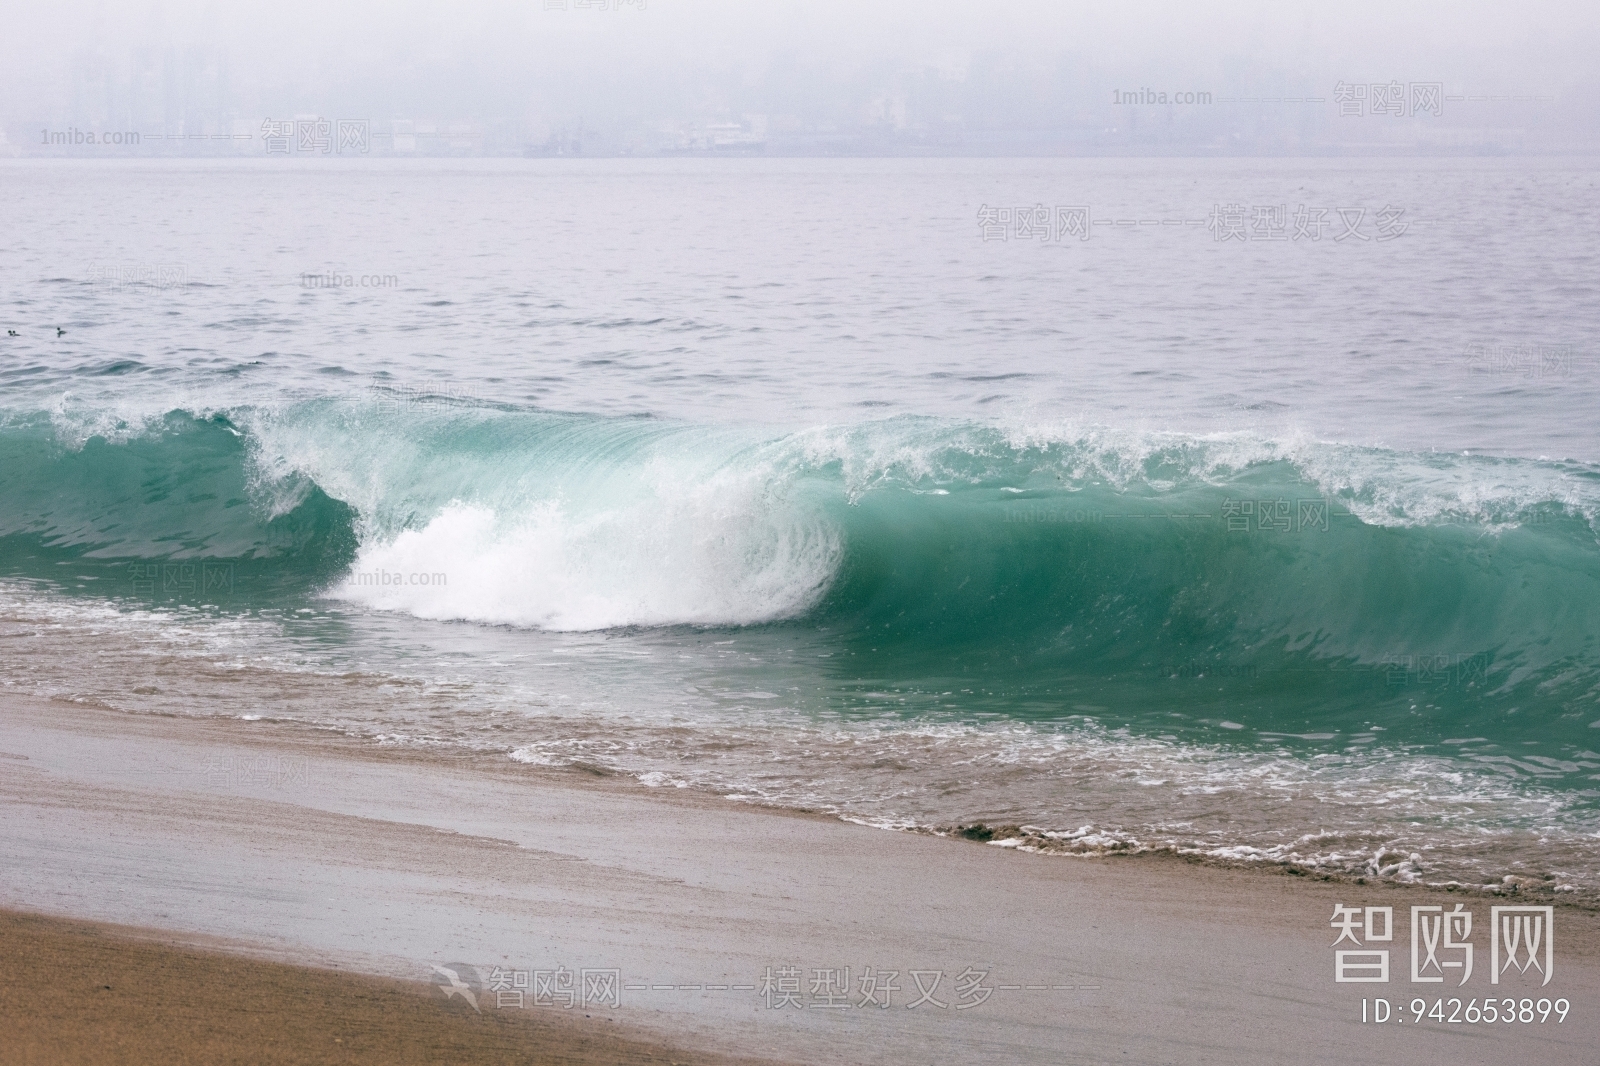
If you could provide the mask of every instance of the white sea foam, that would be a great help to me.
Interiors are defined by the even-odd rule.
[[[363,548],[352,572],[333,595],[380,609],[402,611],[420,617],[570,630],[681,624],[743,625],[773,621],[803,613],[825,593],[841,554],[841,536],[825,519],[761,500],[761,494],[727,494],[708,484],[681,497],[653,497],[618,507],[577,513],[558,500],[543,500],[508,518],[481,506],[454,503],[425,525]]]
[[[999,428],[1008,445],[1020,451],[1059,451],[1060,474],[1075,483],[1102,481],[1120,490],[1143,484],[1162,491],[1194,480],[1215,485],[1231,484],[1252,467],[1286,462],[1321,495],[1331,497],[1367,525],[1414,526],[1468,521],[1493,532],[1548,518],[1547,508],[1555,506],[1600,526],[1600,497],[1589,468],[1571,463],[1396,450],[1319,440],[1294,433],[1273,437],[1240,430],[1200,435],[1085,424],[1036,420],[1006,423]]]

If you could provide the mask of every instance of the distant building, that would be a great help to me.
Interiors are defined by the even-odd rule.
[[[766,147],[766,116],[748,116],[741,122],[725,121],[701,125],[693,124],[682,128],[673,144],[664,149],[669,153],[682,154],[735,154],[764,152]]]

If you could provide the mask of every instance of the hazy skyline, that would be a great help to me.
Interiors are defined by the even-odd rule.
[[[452,6],[352,4],[331,8],[295,1],[270,5],[67,3],[12,13],[0,52],[0,114],[14,151],[37,149],[43,128],[129,129],[147,133],[257,131],[262,118],[306,116],[370,120],[377,131],[394,118],[459,126],[465,154],[512,154],[541,144],[582,140],[579,150],[604,154],[689,147],[711,122],[742,124],[747,140],[793,150],[909,145],[965,151],[1027,147],[1063,150],[1167,145],[1292,151],[1332,146],[1397,145],[1589,150],[1600,127],[1600,85],[1592,61],[1600,29],[1578,3],[1412,5],[1401,11],[1374,2],[1306,11],[1253,2],[1198,8],[1165,2],[1101,7],[1042,3],[881,3],[862,10],[833,0],[756,6],[701,0],[529,0]],[[1440,83],[1454,106],[1424,119],[1384,114],[1354,125],[1333,101],[1337,83]],[[1196,93],[1196,104],[1129,106],[1126,92]]]

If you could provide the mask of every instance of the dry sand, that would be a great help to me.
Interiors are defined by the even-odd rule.
[[[1014,1064],[1033,1063],[1591,1063],[1600,1055],[1600,916],[1557,905],[1554,978],[1489,985],[1489,906],[1550,900],[1471,896],[1376,884],[1352,885],[1152,858],[1083,860],[1025,854],[969,842],[893,833],[638,784],[516,765],[502,758],[444,759],[266,723],[139,716],[72,704],[0,696],[0,906],[160,930],[170,943],[419,983],[452,963],[545,979],[617,976],[618,1004],[600,1012],[558,1004],[497,1007],[495,993],[474,985],[495,1035],[536,1056],[546,1023],[572,1039],[634,1039],[693,1052],[798,1062]],[[307,995],[327,1005],[318,1034],[345,1016],[368,1036],[395,1017],[393,1041],[467,1040],[450,1028],[433,1037],[427,998],[363,1005],[379,986],[324,972],[262,970],[276,991],[268,1013],[298,1010]],[[1461,903],[1475,913],[1476,973],[1457,990],[1409,982],[1409,906]],[[1363,1024],[1362,1000],[1435,998],[1566,997],[1566,1021],[1499,1024],[1407,1020]],[[1335,905],[1395,907],[1390,984],[1336,984],[1330,918]],[[29,943],[15,922],[3,926],[7,1017],[28,1010]],[[51,1007],[51,1023],[30,1023],[31,1040],[93,1030],[98,1020]],[[888,1008],[858,1005],[865,968],[899,974]],[[117,1008],[122,1027],[183,1001],[160,991]],[[215,1001],[185,1016],[198,1042],[237,1007]],[[137,973],[136,948],[99,936],[106,964]],[[851,996],[835,1009],[818,972],[848,968]],[[491,1045],[464,1045],[446,1061],[518,1061]],[[798,1007],[760,986],[798,970]],[[427,985],[437,1017],[466,1022],[460,1003]],[[983,974],[976,991],[960,994],[961,975]],[[915,1008],[915,971],[933,996]],[[40,997],[64,994],[46,981]]]

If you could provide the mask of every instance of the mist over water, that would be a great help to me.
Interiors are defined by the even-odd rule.
[[[946,0],[882,0],[867,7],[835,0],[779,0],[759,5],[723,0],[464,0],[451,6],[354,0],[334,8],[292,0],[217,4],[169,0],[157,7],[59,0],[11,13],[0,61],[0,154],[128,156],[268,153],[266,124],[324,119],[329,153],[345,148],[340,122],[365,123],[361,152],[456,156],[721,154],[846,155],[1085,155],[1488,154],[1587,151],[1597,134],[1595,50],[1600,38],[1589,8],[1572,0],[1530,0],[1513,8],[1483,0],[1397,5],[1353,0],[1333,9],[1317,5],[1140,3],[1102,6],[1014,0],[977,5]],[[1404,106],[1349,109],[1339,86],[1396,84]],[[1412,85],[1438,89],[1438,100],[1411,108]]]
[[[1595,295],[1582,283],[1597,177],[1586,160],[1448,161],[557,160],[273,168],[251,163],[6,163],[0,170],[31,225],[0,265],[8,324],[0,430],[1,682],[22,691],[116,707],[314,723],[374,739],[624,775],[907,828],[999,827],[999,839],[1070,854],[1162,848],[1400,878],[1484,884],[1512,873],[1580,893],[1600,892],[1600,650]],[[1192,222],[1229,203],[1366,209],[1367,240],[1228,241]],[[985,207],[1082,204],[1111,221],[1084,239],[985,239]],[[1384,205],[1404,207],[1405,232],[1380,243],[1372,220]]]

